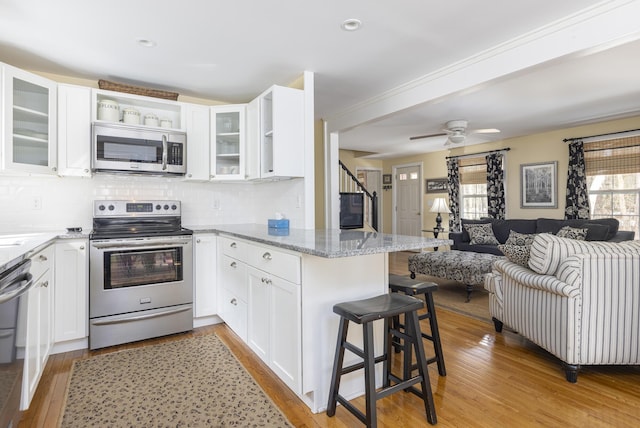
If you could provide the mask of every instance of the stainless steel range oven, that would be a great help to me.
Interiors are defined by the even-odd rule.
[[[90,238],[90,263],[89,348],[94,349],[191,330],[193,325],[192,231],[181,227],[180,201],[95,201],[93,228]]]

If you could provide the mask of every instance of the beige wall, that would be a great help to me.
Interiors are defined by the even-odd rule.
[[[510,151],[506,153],[505,187],[507,198],[507,218],[563,218],[566,193],[568,147],[562,140],[566,138],[577,137],[616,132],[640,128],[640,116],[635,118],[602,122],[597,124],[575,127],[483,144],[407,157],[385,160],[382,164],[383,174],[391,174],[394,166],[412,163],[423,163],[423,178],[439,178],[447,176],[446,165],[446,156],[469,154],[509,147]],[[547,162],[558,161],[558,209],[524,209],[520,207],[520,164]],[[435,227],[435,214],[428,212],[434,197],[447,195],[443,194],[423,194],[423,228],[428,229]],[[392,233],[392,200],[390,191],[383,191],[383,199],[384,233]],[[351,151],[340,150],[340,159],[354,171],[356,167],[371,166],[371,162],[380,162],[355,157]],[[448,214],[443,216],[443,224],[448,224]]]

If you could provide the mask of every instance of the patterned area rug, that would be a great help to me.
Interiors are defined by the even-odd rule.
[[[101,355],[74,362],[68,388],[64,412],[60,427],[291,427],[290,423],[217,336],[207,335]]]
[[[416,280],[436,282],[438,289],[433,295],[436,306],[484,321],[491,322],[491,317],[489,311],[489,294],[481,285],[475,286],[471,294],[471,301],[466,303],[466,286],[458,282],[421,274],[416,274]]]

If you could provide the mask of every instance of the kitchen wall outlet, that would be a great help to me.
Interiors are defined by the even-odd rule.
[[[213,202],[213,209],[216,210],[220,210],[220,201],[219,199],[215,199]]]
[[[302,196],[299,194],[298,193],[296,200],[296,208],[301,208],[302,206]]]
[[[42,207],[42,198],[40,197],[34,197],[32,203],[32,209],[35,210],[40,210]]]

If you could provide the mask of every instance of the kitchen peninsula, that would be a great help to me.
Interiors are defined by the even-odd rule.
[[[217,236],[217,290],[218,314],[237,335],[316,413],[326,409],[339,318],[332,312],[333,305],[339,302],[366,298],[388,292],[388,253],[449,245],[449,240],[417,237],[356,230],[269,229],[266,225],[243,224],[239,225],[188,226],[195,232],[195,243],[201,234],[213,234]],[[364,394],[362,376],[358,372],[342,377],[341,393],[349,399]],[[381,322],[375,329],[377,354],[382,352],[383,330]],[[362,330],[354,327],[349,332],[350,341],[361,342]],[[355,356],[345,355],[345,364],[352,363]]]

